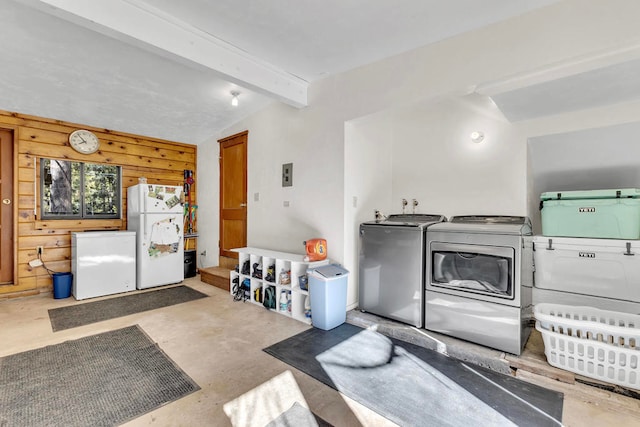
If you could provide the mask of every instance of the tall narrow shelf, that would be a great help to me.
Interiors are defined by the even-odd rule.
[[[307,269],[329,264],[329,259],[313,262],[305,261],[303,255],[250,247],[231,249],[239,254],[238,271],[230,271],[230,290],[233,295],[234,280],[236,278],[240,287],[245,279],[250,280],[250,287],[248,301],[263,308],[263,302],[256,300],[256,290],[261,289],[260,293],[264,298],[266,287],[275,286],[276,308],[269,310],[311,325],[311,319],[305,315],[305,300],[308,295],[308,291],[301,289],[299,283],[300,276],[306,275]],[[284,311],[280,307],[281,292],[287,293],[290,303],[290,312],[288,306]],[[254,267],[257,263],[262,269],[262,278],[253,277]],[[275,265],[273,281],[267,279],[268,267]],[[283,283],[281,273],[289,271],[289,283]],[[243,274],[242,267],[246,261],[249,261],[249,270],[248,274]]]

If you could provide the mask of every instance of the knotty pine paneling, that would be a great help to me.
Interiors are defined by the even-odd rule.
[[[36,246],[44,246],[43,259],[48,268],[55,271],[70,271],[71,249],[71,231],[78,231],[108,229],[126,229],[126,192],[128,187],[138,183],[138,177],[145,176],[149,184],[182,185],[184,168],[196,171],[197,149],[195,145],[169,141],[50,119],[9,112],[0,110],[0,127],[13,130],[16,142],[14,148],[14,201],[14,228],[16,236],[14,240],[14,284],[0,286],[0,296],[28,295],[51,290],[52,283],[49,275],[43,267],[32,268],[27,263],[36,257]],[[113,164],[122,167],[122,189],[123,203],[121,220],[52,220],[42,221],[39,217],[39,188],[39,160],[43,157],[83,162]],[[100,151],[90,155],[79,154],[68,145],[68,135],[79,128],[92,130],[101,140]],[[194,185],[192,189],[192,203],[197,204]]]

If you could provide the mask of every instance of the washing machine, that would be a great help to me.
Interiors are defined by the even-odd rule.
[[[393,214],[382,220],[366,222],[360,225],[359,278],[359,306],[360,310],[419,327],[424,325],[424,308],[423,291],[424,287],[425,235],[427,227],[447,220],[443,215],[419,214]]]

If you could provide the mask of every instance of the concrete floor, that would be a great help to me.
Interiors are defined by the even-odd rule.
[[[263,348],[309,328],[305,324],[265,310],[249,303],[235,302],[227,292],[203,283],[197,277],[188,279],[183,283],[211,296],[199,300],[59,332],[52,333],[47,309],[79,303],[72,298],[55,301],[50,294],[16,299],[0,300],[0,357],[138,323],[169,357],[200,385],[201,390],[131,421],[125,426],[190,426],[265,425],[297,401],[303,402],[316,414],[335,426],[391,426],[395,424],[317,381],[263,352]],[[640,401],[583,384],[567,384],[518,369],[518,375],[521,379],[565,393],[563,423],[567,426],[620,426],[640,425]]]

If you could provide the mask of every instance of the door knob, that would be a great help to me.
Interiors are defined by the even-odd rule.
[[[240,207],[246,207],[247,205],[247,203],[242,203],[241,202]]]
[[[3,204],[7,205],[11,204],[11,200],[7,198],[3,199],[2,202]]]

